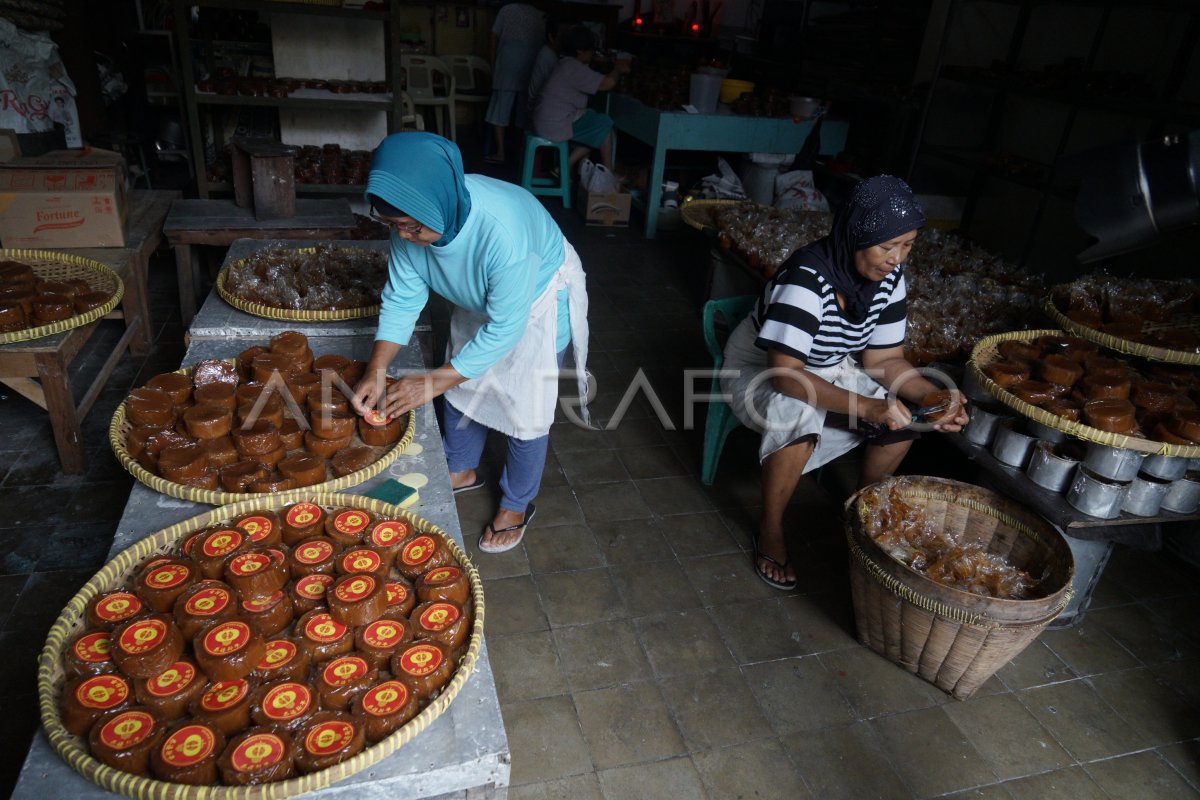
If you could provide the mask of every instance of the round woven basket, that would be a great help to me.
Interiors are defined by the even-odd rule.
[[[893,478],[854,493],[845,503],[846,535],[849,546],[853,602],[858,639],[884,657],[962,700],[968,698],[1001,667],[1027,646],[1069,604],[1074,567],[1070,546],[1055,529],[1016,502],[979,487],[932,477]],[[1037,576],[1048,570],[1048,594],[1038,599],[1016,600],[985,597],[939,584],[889,556],[864,530],[864,518],[871,513],[864,499],[880,486],[897,488],[907,504],[920,509],[933,524],[956,534],[960,542],[980,542],[988,552],[1002,555],[1010,563]]]
[[[347,320],[378,315],[380,311],[380,304],[355,308],[323,310],[286,309],[245,300],[232,293],[227,284],[227,277],[230,269],[246,260],[242,259],[225,266],[218,275],[216,283],[218,294],[233,307],[252,315],[269,319],[295,321],[321,322]],[[290,252],[307,255],[316,252],[316,247],[298,249]]]
[[[159,492],[185,500],[213,505],[221,505],[256,499],[260,501],[275,497],[291,497],[316,491],[335,492],[355,486],[381,473],[409,446],[415,434],[415,413],[407,414],[407,426],[399,441],[374,462],[361,470],[316,485],[294,489],[276,494],[256,493],[236,493],[192,487],[169,481],[146,470],[130,454],[127,447],[127,437],[133,426],[125,417],[126,404],[123,400],[114,413],[109,426],[109,442],[114,453],[124,468],[140,482]],[[190,376],[194,368],[188,367],[174,372]],[[236,366],[238,359],[223,359]]]
[[[272,800],[311,792],[349,776],[385,758],[416,737],[450,706],[476,664],[482,644],[485,607],[481,578],[467,556],[450,536],[424,519],[379,501],[354,495],[311,493],[302,497],[273,496],[264,500],[249,500],[210,511],[150,535],[121,552],[82,587],[69,602],[52,627],[39,659],[38,689],[41,720],[51,746],[81,775],[106,789],[140,800],[233,800],[237,799]],[[65,679],[61,654],[74,635],[84,627],[86,604],[98,594],[126,584],[137,565],[152,554],[172,552],[185,536],[199,529],[259,509],[275,509],[303,499],[327,507],[353,507],[408,521],[420,532],[440,536],[468,577],[471,589],[473,622],[469,641],[453,677],[434,700],[395,733],[348,760],[324,770],[288,780],[254,786],[190,786],[137,776],[106,766],[91,756],[84,741],[64,729],[57,702]]]
[[[1072,320],[1061,311],[1054,302],[1051,295],[1046,297],[1043,304],[1043,309],[1048,316],[1065,330],[1096,344],[1118,352],[1155,361],[1193,365],[1200,365],[1200,353],[1165,348],[1133,341],[1115,336],[1081,324]],[[1145,322],[1142,327],[1144,333],[1176,329],[1200,331],[1200,315],[1186,315],[1179,319],[1168,322]]]
[[[1044,425],[1080,439],[1111,447],[1128,449],[1171,457],[1200,458],[1200,445],[1181,445],[1128,436],[1105,431],[1055,415],[1026,402],[999,386],[982,371],[984,367],[1000,358],[997,348],[1001,342],[1013,340],[1021,341],[1032,340],[1044,335],[1062,335],[1063,331],[1056,329],[1041,329],[1037,330],[1011,332],[990,336],[980,341],[973,351],[969,366],[978,382],[997,400],[1026,417]]]
[[[64,320],[6,333],[0,333],[0,344],[7,344],[40,338],[64,332],[93,322],[112,312],[123,297],[123,283],[118,275],[110,268],[98,261],[69,254],[50,251],[19,249],[0,249],[0,260],[13,260],[28,265],[39,278],[51,281],[84,280],[95,291],[102,291],[111,293],[109,300],[101,306],[81,314],[76,314]]]
[[[742,204],[748,202],[743,200],[719,199],[688,199],[680,207],[680,216],[686,224],[698,230],[716,229],[717,225],[712,215],[714,211],[720,208]]]

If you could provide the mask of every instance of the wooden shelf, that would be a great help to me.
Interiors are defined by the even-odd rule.
[[[204,8],[227,9],[225,10],[301,14],[306,15],[366,19],[386,20],[391,17],[387,10],[350,9],[335,5],[323,5],[308,3],[278,2],[274,0],[200,0],[191,4]],[[402,3],[406,5],[428,5],[428,3]]]

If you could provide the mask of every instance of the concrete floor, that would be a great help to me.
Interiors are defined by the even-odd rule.
[[[748,548],[759,502],[753,438],[744,429],[730,437],[714,487],[698,482],[703,404],[688,430],[683,371],[709,367],[698,324],[708,250],[701,236],[687,228],[648,243],[636,229],[583,228],[575,214],[550,205],[589,273],[592,368],[600,385],[595,411],[602,430],[584,430],[564,421],[555,427],[536,517],[521,547],[501,556],[479,554],[474,539],[495,510],[498,449],[491,447],[483,469],[489,488],[459,495],[458,507],[472,556],[485,578],[489,646],[513,757],[510,798],[855,798],[1175,798],[1200,795],[1200,598],[1195,570],[1167,555],[1118,547],[1081,625],[1045,633],[966,702],[956,701],[856,642],[839,510],[851,463],[827,470],[823,485],[805,479],[792,506],[792,556],[799,566],[800,588],[788,594],[769,588],[753,575]],[[171,255],[158,256],[150,284],[158,341],[150,357],[123,361],[84,425],[90,463],[83,477],[60,474],[43,412],[9,391],[0,392],[0,676],[5,748],[0,748],[0,797],[9,792],[37,722],[34,659],[64,602],[101,566],[132,481],[109,452],[104,429],[124,394],[153,375],[178,367],[183,351]],[[908,470],[971,479],[970,467],[929,439],[910,456]],[[81,386],[121,331],[106,321],[76,365]],[[622,399],[641,373],[657,401],[640,392],[626,408]]]

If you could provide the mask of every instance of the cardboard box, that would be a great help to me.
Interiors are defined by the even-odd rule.
[[[628,226],[631,207],[631,195],[625,192],[615,193],[606,193],[586,192],[579,188],[577,195],[577,205],[588,226],[606,226],[611,227]]]
[[[34,157],[18,158],[0,165],[0,244],[8,248],[120,247],[125,243],[124,229],[126,218],[125,164],[120,154],[95,149],[55,151]]]

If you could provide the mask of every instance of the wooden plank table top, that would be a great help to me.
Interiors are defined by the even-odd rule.
[[[415,800],[454,797],[503,797],[510,778],[510,754],[487,647],[483,647],[475,669],[450,707],[419,735],[385,759],[351,777],[305,797],[354,800]],[[361,495],[386,479],[414,472],[427,476],[428,482],[420,491],[419,502],[408,510],[445,530],[462,547],[464,543],[437,421],[431,405],[418,409],[415,436],[407,451],[379,476],[344,492]],[[91,783],[70,768],[53,749],[40,729],[30,746],[12,797],[27,800],[70,797],[79,800],[117,800],[120,796]],[[136,482],[117,528],[109,558],[147,535],[207,511],[212,507],[171,498]],[[184,356],[184,366],[203,359],[232,357],[257,342],[257,338],[195,341]],[[372,344],[370,337],[342,337],[310,338],[313,354],[335,353],[365,359]],[[395,376],[403,370],[423,368],[419,348],[414,340],[397,358],[390,371]]]

